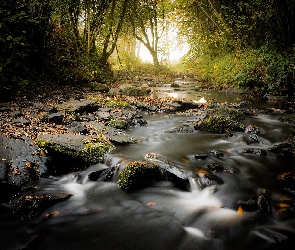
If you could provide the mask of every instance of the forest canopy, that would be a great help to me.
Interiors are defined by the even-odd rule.
[[[201,81],[213,83],[217,87],[232,87],[243,90],[251,90],[258,98],[268,94],[283,95],[287,93],[290,97],[294,95],[295,49],[295,22],[294,18],[295,0],[248,0],[244,1],[234,0],[147,0],[143,1],[127,0],[28,0],[0,1],[0,45],[1,49],[0,64],[1,93],[13,93],[14,89],[41,80],[70,84],[84,84],[94,79],[104,83],[110,83],[113,67],[129,70],[132,64],[141,65],[137,53],[138,44],[142,44],[150,54],[155,67],[169,66],[169,49],[172,45],[169,35],[171,28],[177,29],[179,45],[183,40],[188,44],[189,49],[177,66],[177,70],[196,75]]]

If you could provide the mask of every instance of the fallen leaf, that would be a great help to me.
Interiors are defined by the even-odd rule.
[[[152,206],[156,205],[156,203],[152,201],[148,201],[150,202],[147,202],[147,206]]]
[[[241,215],[243,214],[243,210],[241,206],[240,205],[237,211],[238,214]]]

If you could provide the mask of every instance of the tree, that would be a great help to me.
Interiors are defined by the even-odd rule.
[[[155,0],[139,1],[131,0],[131,7],[128,19],[131,25],[134,37],[142,43],[148,50],[153,58],[153,62],[155,66],[159,66],[159,59],[158,55],[159,45],[159,40],[162,35],[167,27],[165,22],[165,18],[168,12],[170,4],[170,1],[162,0]]]

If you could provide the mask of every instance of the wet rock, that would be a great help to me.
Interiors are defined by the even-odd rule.
[[[203,170],[199,170],[197,173],[197,177],[195,177],[192,179],[194,183],[195,186],[200,190],[204,189],[204,188],[213,186],[220,185],[224,183],[222,179],[219,177],[207,171]]]
[[[184,111],[186,110],[199,108],[201,106],[197,103],[192,101],[193,102],[181,101],[177,101],[177,102],[180,106],[179,105],[175,111]]]
[[[225,155],[223,153],[216,150],[211,150],[210,153],[211,154],[219,158],[221,158]]]
[[[164,105],[168,107],[167,111],[173,112],[177,112],[176,111],[181,109],[181,105],[179,103],[173,102],[165,102]]]
[[[290,157],[290,159],[294,159],[295,157],[295,150],[291,144],[289,143],[282,143],[274,145],[268,149],[270,152],[281,155],[286,157]]]
[[[103,137],[97,136],[74,135],[66,134],[56,134],[52,135],[48,134],[46,135],[42,135],[38,137],[37,142],[38,146],[43,150],[51,157],[50,170],[56,172],[67,172],[75,170],[82,169],[88,165],[92,165],[99,162],[103,160],[104,155],[109,152],[113,149],[113,145]]]
[[[249,139],[255,142],[260,142],[259,137],[258,138],[257,134],[250,134],[249,137]]]
[[[207,158],[208,156],[208,154],[196,154],[194,157],[199,160],[203,160]]]
[[[73,122],[67,126],[68,131],[71,132],[78,132],[82,134],[86,134],[87,130],[87,128],[79,122],[75,121]]]
[[[85,112],[85,113],[89,113],[97,111],[99,107],[97,103],[97,102],[90,100],[70,100],[72,101],[65,102],[58,106],[59,110],[65,111],[69,113],[79,113],[81,114]]]
[[[287,191],[293,195],[295,195],[295,173],[293,172],[285,172],[287,173],[283,173],[277,176],[277,181],[280,186],[282,189]]]
[[[264,194],[260,194],[258,197],[257,203],[259,208],[259,210],[257,211],[268,213],[266,214],[270,214],[272,212],[271,207],[271,201],[268,196]]]
[[[252,103],[248,101],[241,101],[243,102],[239,102],[236,106],[238,108],[251,108],[252,107]]]
[[[238,204],[242,209],[244,211],[250,212],[254,212],[259,210],[259,208],[258,204],[257,199],[248,199],[250,200],[242,201],[244,200],[240,200],[239,199]]]
[[[31,219],[38,216],[48,208],[59,202],[62,202],[67,200],[73,195],[68,195],[64,197],[59,198],[55,198],[46,194],[42,194],[44,195],[26,195],[22,196],[16,200],[13,204],[15,208],[13,211],[13,215],[21,219],[22,220],[26,220]]]
[[[144,158],[145,160],[159,165],[159,167],[175,175],[179,178],[183,179],[187,179],[188,177],[188,176],[187,172],[179,168],[175,163],[171,162],[163,156],[159,154],[153,153],[149,153],[144,156]]]
[[[31,122],[29,120],[25,119],[17,118],[19,119],[16,119],[12,120],[12,123],[16,125],[24,125],[22,126],[30,125]]]
[[[166,130],[165,133],[191,133],[195,132],[195,130],[193,126],[189,124],[184,124],[180,127],[175,128],[168,130]]]
[[[124,169],[120,172],[119,177],[117,182],[120,188],[125,189],[138,189],[143,188],[150,185],[154,182],[159,181],[161,178],[161,173],[160,168],[156,165],[151,163],[134,161],[126,165]]]
[[[94,181],[100,180],[105,181],[112,181],[113,178],[115,173],[117,173],[119,170],[119,166],[115,165],[117,166],[115,166],[108,168],[93,172],[88,175],[89,180]]]
[[[207,166],[207,167],[210,171],[218,173],[229,173],[233,174],[238,173],[235,170],[228,168],[218,164],[210,164],[208,165]]]
[[[251,134],[260,134],[260,132],[259,128],[255,125],[248,125],[245,131],[246,133]]]
[[[139,140],[127,134],[123,131],[119,129],[117,129],[113,127],[107,126],[103,124],[96,122],[92,121],[94,122],[85,123],[91,126],[94,129],[98,131],[101,131],[106,137],[108,139],[112,142],[115,143],[123,144],[128,143],[135,143]]]
[[[209,117],[214,115],[218,116],[222,116],[228,118],[228,119],[233,121],[238,122],[245,119],[245,116],[243,112],[239,109],[237,109],[229,107],[217,107],[219,108],[209,109],[207,111],[206,117]]]
[[[62,113],[58,112],[57,113],[53,113],[48,116],[48,121],[49,123],[62,124],[63,122],[64,115]]]
[[[222,115],[214,115],[201,120],[196,124],[195,129],[200,130],[212,132],[224,133],[228,130],[241,132],[245,130],[245,126],[244,125],[240,123],[230,119]]]
[[[237,152],[244,154],[251,154],[261,156],[266,156],[267,154],[266,150],[258,149],[242,149],[244,150],[240,150]]]
[[[39,150],[29,138],[19,139],[14,139],[5,137],[0,134],[0,145],[2,145],[0,148],[0,201],[7,201],[20,190],[21,186],[34,180],[38,179],[42,176],[46,176],[47,172],[46,161],[47,163],[47,157],[41,156],[38,152]]]
[[[144,84],[140,87],[130,85],[126,86],[125,86],[121,88],[122,92],[123,95],[134,96],[146,96],[150,94],[151,92],[151,88],[147,85]]]

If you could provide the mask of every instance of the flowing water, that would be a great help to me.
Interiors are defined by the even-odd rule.
[[[269,147],[286,140],[294,131],[294,127],[283,122],[280,114],[267,113],[254,116],[249,116],[242,122],[246,125],[255,124],[261,131],[258,142],[250,140],[248,134],[236,131],[233,136],[228,138],[221,134],[198,131],[188,134],[164,133],[169,129],[179,126],[182,121],[197,119],[197,116],[191,116],[166,114],[144,115],[148,122],[146,126],[133,128],[128,131],[133,137],[140,138],[141,143],[119,146],[109,156],[105,164],[97,164],[79,173],[73,173],[63,176],[40,180],[32,185],[38,185],[38,194],[60,195],[73,194],[70,199],[52,206],[37,219],[27,222],[4,220],[0,223],[1,239],[0,243],[1,249],[110,249],[114,250],[139,249],[171,250],[176,249],[196,250],[247,249],[295,249],[295,213],[282,201],[294,199],[294,194],[280,188],[277,183],[277,176],[288,171],[294,171],[294,163],[285,157],[276,155],[268,151]],[[195,173],[206,168],[211,163],[223,165],[236,173],[214,173],[225,183],[207,187],[201,190],[192,184],[190,192],[175,188],[170,181],[162,181],[138,191],[122,191],[115,182],[89,181],[87,177],[89,173],[124,162],[142,159],[145,154],[152,152],[159,153],[188,173]],[[239,208],[242,201],[257,200],[257,196],[267,200],[268,211],[243,211]],[[266,155],[240,153],[246,149],[266,150]],[[220,97],[221,101],[234,101],[224,92]],[[208,154],[207,159],[196,159],[195,154]],[[209,153],[212,149],[222,153],[221,157]],[[52,214],[49,219],[45,214]],[[2,210],[9,209],[2,206]]]

